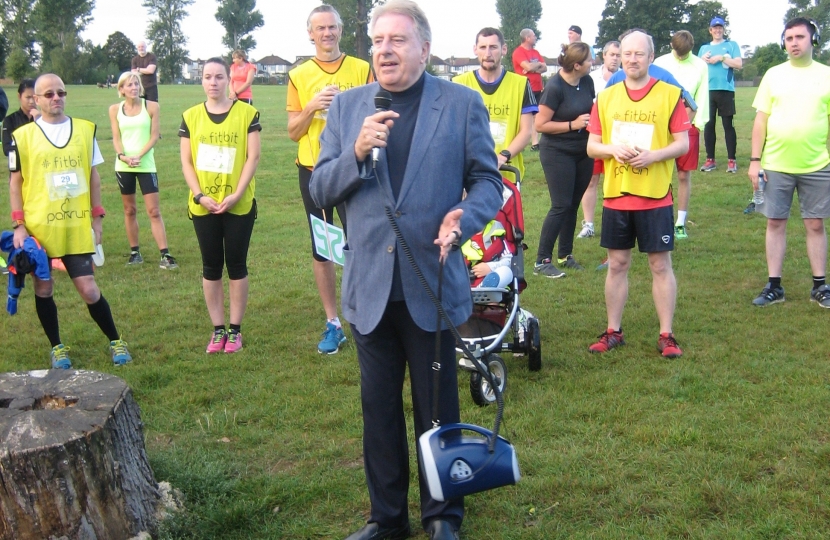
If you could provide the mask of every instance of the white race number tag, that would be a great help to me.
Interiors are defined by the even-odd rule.
[[[612,125],[611,142],[614,145],[623,145],[633,149],[635,147],[640,149],[651,150],[652,141],[654,132],[654,125],[620,121],[615,120]]]
[[[196,166],[197,170],[216,173],[229,174],[233,172],[236,152],[236,148],[233,148],[200,143],[197,152]]]
[[[55,188],[68,188],[70,189],[78,186],[78,178],[75,172],[70,171],[66,172],[57,173],[52,175],[52,183]]]
[[[496,145],[504,144],[506,140],[507,132],[507,120],[491,120],[489,123],[491,135],[493,138]]]

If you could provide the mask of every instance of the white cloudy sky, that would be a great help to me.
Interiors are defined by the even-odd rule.
[[[495,9],[495,0],[418,0],[432,25],[433,37],[432,52],[443,59],[452,56],[472,56],[473,37],[483,26],[499,26],[499,19]],[[253,34],[258,44],[251,54],[253,58],[274,54],[293,62],[296,56],[314,53],[304,28],[308,14],[321,0],[260,0],[257,7],[264,15],[265,26]],[[583,29],[583,41],[594,43],[598,23],[606,0],[543,0],[543,14],[538,26],[542,35],[537,47],[545,56],[555,56],[569,26],[574,23]],[[778,40],[783,26],[783,18],[788,6],[787,0],[720,0],[728,11],[731,24],[731,36],[737,43],[754,47]],[[139,0],[96,0],[94,20],[82,36],[94,43],[103,44],[109,34],[119,30],[135,42],[144,38],[147,27],[147,12]],[[183,30],[189,39],[188,46],[191,57],[205,59],[225,52],[220,40],[224,32],[214,17],[218,3],[214,0],[196,0],[190,7],[190,15],[183,21]]]

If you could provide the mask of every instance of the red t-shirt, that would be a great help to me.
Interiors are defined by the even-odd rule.
[[[540,62],[544,63],[544,60],[540,53],[534,49],[529,50],[520,45],[512,52],[512,60],[515,73],[528,77],[532,92],[541,92],[543,89],[542,75],[538,73],[528,73],[521,67],[521,63],[526,61],[535,62]]]
[[[253,71],[256,75],[256,66],[249,62],[245,62],[241,67],[234,63],[231,64],[230,69],[231,88],[233,89],[238,88],[243,86],[247,80],[248,72]],[[250,86],[242,92],[237,94],[237,99],[252,99],[252,91]]]
[[[627,211],[648,210],[673,205],[672,193],[670,189],[663,199],[655,199],[633,195],[626,195],[609,199],[604,199],[603,206],[610,209]],[[689,130],[691,125],[682,100],[679,99],[670,119],[669,126],[670,133],[677,133]],[[602,125],[599,118],[596,101],[592,108],[588,128],[589,133],[602,136]],[[626,89],[631,100],[638,101],[645,97],[658,80],[652,77],[644,88],[637,90]]]

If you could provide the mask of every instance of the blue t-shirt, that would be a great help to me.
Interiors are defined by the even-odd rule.
[[[676,79],[669,71],[661,67],[651,64],[648,69],[649,76],[677,87],[681,89],[683,98],[691,105],[692,110],[697,110],[697,105],[691,95]],[[607,82],[606,88],[623,81],[626,77],[625,73],[623,69],[618,69]]]
[[[734,69],[721,62],[716,64],[708,64],[709,82],[709,90],[735,91],[734,80]],[[741,54],[739,45],[735,41],[727,40],[717,44],[706,44],[701,47],[698,53],[698,57],[702,58],[708,52],[713,56],[728,54],[733,58],[740,58]]]

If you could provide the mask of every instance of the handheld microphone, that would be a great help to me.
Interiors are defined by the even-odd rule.
[[[377,93],[374,99],[376,110],[376,112],[388,111],[392,102],[392,97],[391,93],[381,88]],[[373,167],[376,167],[379,157],[379,147],[374,147],[372,150],[372,155]]]

